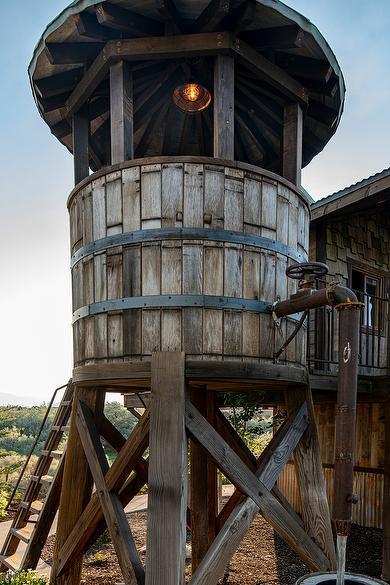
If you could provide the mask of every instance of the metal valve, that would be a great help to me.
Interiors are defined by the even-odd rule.
[[[308,291],[316,288],[315,284],[315,280],[324,276],[328,273],[328,267],[326,264],[319,262],[311,262],[309,263],[299,263],[289,266],[286,270],[286,276],[292,279],[299,280],[298,287],[298,294],[308,293]]]

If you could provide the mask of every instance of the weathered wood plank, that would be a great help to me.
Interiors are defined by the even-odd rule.
[[[129,65],[124,61],[118,61],[110,64],[110,113],[111,135],[111,164],[116,164],[134,158],[133,121],[133,85],[132,72]]]
[[[76,414],[79,401],[82,401],[90,407],[98,421],[103,412],[105,394],[103,390],[75,388],[74,393],[70,430],[67,447],[67,454],[65,459],[64,478],[59,510],[59,521],[57,529],[51,576],[52,582],[65,585],[80,583],[83,551],[76,549],[70,566],[60,574],[61,550],[77,524],[82,513],[91,498],[92,488],[92,478],[77,430],[76,423]]]
[[[184,354],[177,352],[165,352],[152,355],[152,379],[151,383],[152,399],[150,438],[148,517],[146,576],[146,585],[182,585],[184,580],[185,562],[187,495],[187,442],[184,422],[185,402],[185,379]]]
[[[235,510],[216,539],[192,578],[191,585],[215,583],[221,575],[226,564],[239,544],[242,536],[241,529],[242,525],[247,529],[259,509],[279,534],[301,557],[311,568],[319,568],[326,569],[329,565],[327,558],[317,546],[302,529],[295,519],[288,514],[277,500],[270,494],[270,489],[287,461],[291,453],[289,446],[291,442],[295,446],[306,426],[304,406],[300,411],[301,425],[298,431],[294,424],[290,427],[296,442],[291,437],[281,442],[279,450],[274,452],[273,459],[264,462],[265,472],[261,479],[250,471],[238,456],[188,401],[186,407],[186,425],[192,437],[203,445],[209,452],[223,471],[241,491],[249,496]],[[235,530],[231,532],[231,526],[234,521]],[[265,484],[264,478],[273,484]]]
[[[74,181],[76,185],[89,175],[89,120],[87,108],[83,108],[73,115],[73,144],[74,166]]]
[[[147,408],[142,418],[132,432],[127,440],[125,445],[118,454],[113,464],[108,471],[105,477],[106,486],[110,491],[117,492],[122,488],[126,479],[132,472],[141,459],[144,452],[148,444],[150,419],[150,412]],[[67,570],[78,556],[83,553],[90,542],[90,540],[103,517],[103,513],[99,501],[97,493],[94,493],[86,504],[73,529],[62,545],[58,557],[58,568],[57,575]],[[77,469],[75,469],[73,474],[77,475]],[[96,389],[90,391],[97,394]],[[82,448],[80,443],[79,447],[82,453]]]
[[[215,60],[214,79],[214,157],[219,158],[234,160],[234,58],[226,55],[218,55]]]
[[[87,406],[80,402],[78,406],[76,418],[77,426],[86,457],[95,483],[96,489],[118,559],[124,580],[127,585],[134,585],[134,581],[140,584],[144,583],[144,572],[127,519],[118,495],[108,490],[105,479],[109,466],[100,441],[100,437],[96,427],[92,413]]]
[[[390,580],[390,402],[389,399],[386,403],[385,412],[385,454],[384,471],[385,475],[383,501],[383,550],[382,573],[382,578],[386,580]]]
[[[299,187],[301,183],[302,156],[303,115],[302,109],[298,102],[285,107],[283,130],[282,172],[283,176]]]
[[[305,399],[308,406],[308,414],[309,426],[296,449],[294,456],[303,512],[303,518],[306,529],[311,535],[327,556],[331,568],[335,568],[336,560],[330,513],[326,493],[326,488],[322,464],[321,453],[317,430],[313,405],[310,388],[297,387],[286,390],[285,397],[287,408],[290,413]]]
[[[140,200],[140,171],[139,167],[134,167],[132,168],[124,169],[122,173],[123,187],[122,186],[123,200],[123,231],[126,232],[139,230],[141,229],[140,208],[141,207]]]

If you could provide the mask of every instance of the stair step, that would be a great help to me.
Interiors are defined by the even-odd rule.
[[[24,542],[28,544],[29,543],[34,526],[27,526],[23,528],[12,528],[10,529],[10,533]]]
[[[52,428],[53,431],[57,431],[68,432],[70,428],[70,426],[69,425],[63,426],[54,425]]]
[[[12,571],[16,571],[20,568],[23,557],[23,554],[19,551],[9,556],[4,555],[0,555],[0,563],[2,564]]]
[[[49,451],[51,450],[42,450],[41,453],[41,455],[49,457],[51,457],[54,459],[59,459],[62,457],[63,453],[63,451],[55,450]]]
[[[37,476],[33,475],[31,478],[31,481],[33,481],[37,483],[46,484],[50,485],[52,483],[53,479],[53,477],[49,475],[44,475],[40,478]]]
[[[21,507],[25,509],[29,509],[31,513],[38,514],[40,513],[43,507],[43,502],[39,501],[40,500],[36,500],[31,503],[24,501],[20,503]]]
[[[70,400],[64,400],[60,403],[59,407],[63,407],[62,406],[66,407],[71,405],[72,403],[72,401]]]

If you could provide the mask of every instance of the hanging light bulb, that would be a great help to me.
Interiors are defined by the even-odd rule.
[[[197,113],[207,108],[211,102],[211,94],[205,87],[199,84],[191,82],[176,87],[172,96],[173,101],[178,108],[187,113]]]

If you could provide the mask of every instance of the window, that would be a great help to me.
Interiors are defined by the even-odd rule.
[[[382,278],[359,269],[352,267],[351,270],[351,288],[356,294],[359,300],[365,304],[362,317],[362,325],[373,328],[378,327],[379,313],[379,304],[382,291]]]

